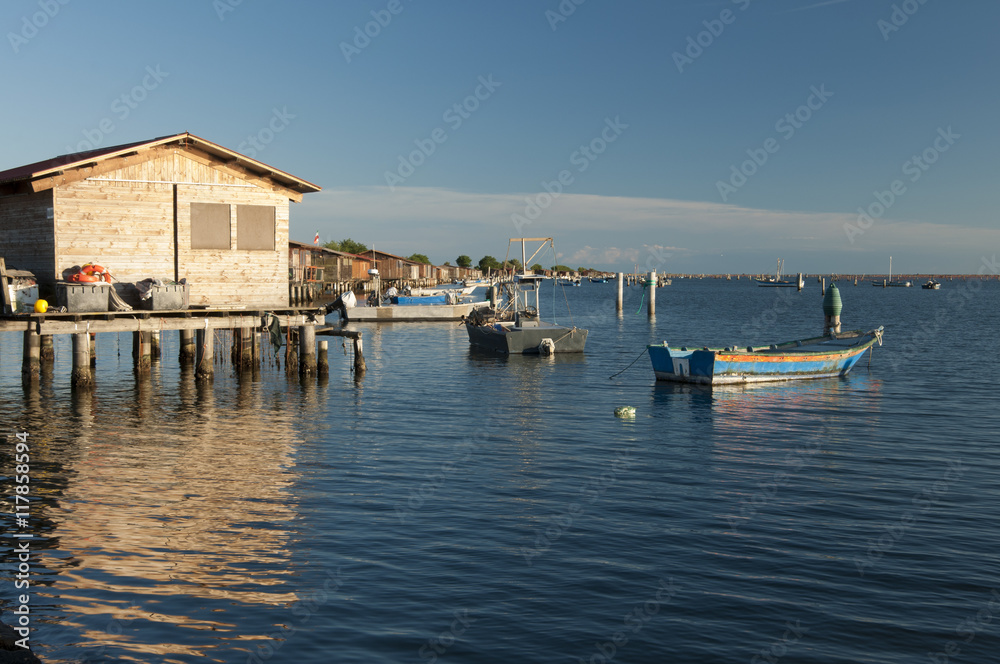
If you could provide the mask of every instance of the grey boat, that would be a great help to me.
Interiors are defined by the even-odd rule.
[[[524,271],[508,282],[494,286],[504,289],[504,303],[496,309],[476,309],[464,320],[471,345],[506,354],[528,354],[579,353],[584,351],[588,330],[560,325],[540,320],[538,315],[539,291],[544,278],[540,275]],[[543,242],[542,247],[553,242],[551,238],[511,239],[522,243],[522,265],[526,265],[524,242],[533,240]],[[540,249],[528,260],[533,260]]]

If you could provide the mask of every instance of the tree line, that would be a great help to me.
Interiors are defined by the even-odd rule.
[[[502,262],[487,254],[481,258],[476,265],[484,273],[490,271],[494,272],[507,269],[522,270],[522,262],[512,258]],[[347,238],[340,241],[329,241],[323,244],[324,247],[335,251],[361,255],[370,250],[365,244]],[[474,265],[470,256],[463,254],[456,258],[455,265],[462,268],[470,268]],[[405,258],[411,261],[426,264],[432,264],[431,260],[425,255],[420,253],[415,253]],[[556,265],[549,268],[554,271],[572,272],[574,268],[564,265]],[[541,264],[536,263],[529,268],[533,271],[541,271],[545,269]],[[576,270],[582,272],[590,269],[581,266]],[[444,266],[450,266],[451,262],[445,261]]]

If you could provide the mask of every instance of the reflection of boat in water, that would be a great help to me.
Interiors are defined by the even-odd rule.
[[[542,321],[539,317],[539,294],[543,277],[526,271],[513,276],[512,280],[499,285],[503,290],[505,298],[496,311],[492,309],[481,309],[474,312],[466,319],[465,324],[471,344],[494,351],[509,354],[528,354],[577,353],[584,351],[588,330]],[[522,265],[526,265],[547,245],[552,246],[552,238],[534,238],[543,243],[529,259],[525,259],[525,244],[529,239],[510,239],[510,243],[521,242]]]
[[[866,350],[876,343],[881,343],[883,327],[867,332],[857,331],[758,347],[709,349],[689,350],[685,347],[672,349],[665,344],[647,346],[657,380],[717,385],[819,378],[846,375]]]

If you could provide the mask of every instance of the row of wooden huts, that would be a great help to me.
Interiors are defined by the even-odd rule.
[[[372,277],[369,271],[373,268],[377,269],[383,284],[406,283],[412,285],[427,285],[479,278],[482,273],[477,269],[446,265],[440,266],[417,262],[404,257],[373,249],[361,254],[356,254],[332,250],[322,246],[289,240],[289,278],[291,286],[313,286],[320,292],[327,293],[361,289],[365,290]]]
[[[450,280],[466,276],[457,268],[423,265],[383,252],[359,256],[289,241],[289,203],[301,201],[304,194],[321,191],[319,186],[189,133],[183,133],[139,142],[95,149],[0,171],[0,255],[9,267],[32,271],[43,289],[51,289],[71,268],[93,262],[107,268],[118,282],[136,282],[149,278],[186,283],[191,306],[288,307],[290,282],[353,283],[366,281],[374,263],[384,280]]]

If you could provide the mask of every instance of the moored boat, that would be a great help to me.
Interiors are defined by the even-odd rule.
[[[922,285],[922,289],[932,290],[936,290],[940,289],[940,282],[933,279],[929,279],[926,283]]]
[[[760,278],[756,280],[759,287],[796,287],[800,289],[804,286],[804,282],[800,274],[795,281],[790,281],[782,278],[783,260],[778,258],[775,277]]]
[[[408,297],[402,296],[390,298],[380,306],[357,306],[356,299],[352,293],[347,293],[327,308],[331,311],[337,309],[344,321],[405,322],[450,321],[460,321],[478,308],[488,307],[490,303],[483,301],[459,301],[457,297],[448,295],[416,297]]]
[[[540,320],[538,312],[540,288],[544,278],[531,272],[522,272],[499,286],[507,295],[497,309],[478,309],[464,320],[470,343],[475,346],[506,354],[529,354],[578,353],[584,351],[588,330]],[[552,247],[552,238],[511,239],[509,243],[520,242],[522,254],[521,264],[526,265],[547,245]],[[542,245],[529,259],[525,259],[525,242],[532,240],[541,241]]]
[[[684,347],[671,349],[666,343],[647,346],[655,375],[658,380],[716,385],[818,378],[846,375],[865,352],[875,344],[881,344],[883,327],[866,332],[856,331],[763,346],[688,349]]]

